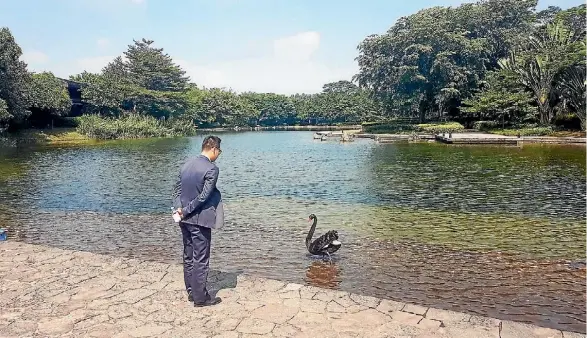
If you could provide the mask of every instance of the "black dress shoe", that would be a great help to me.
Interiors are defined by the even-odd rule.
[[[188,300],[189,302],[193,302],[194,300],[193,301],[193,297],[190,293],[188,296]]]
[[[202,303],[194,302],[194,306],[196,307],[200,307],[207,306],[215,305],[221,302],[221,298],[217,297],[210,299]]]

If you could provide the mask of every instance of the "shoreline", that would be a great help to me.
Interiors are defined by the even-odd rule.
[[[398,141],[420,141],[437,142],[452,145],[481,145],[485,144],[492,145],[510,145],[537,144],[581,145],[585,145],[587,140],[585,137],[564,137],[542,136],[520,136],[522,137],[500,135],[482,132],[460,132],[462,133],[444,134],[418,134],[414,135],[408,134],[383,134],[361,133],[353,134],[358,138],[367,138],[372,139],[379,143],[392,143]]]
[[[266,279],[248,275],[211,271],[209,278],[210,288],[223,298],[223,302],[213,307],[195,308],[187,302],[181,264],[169,264],[102,255],[10,241],[0,242],[0,286],[3,295],[0,299],[0,337],[41,336],[142,337],[150,336],[175,337],[196,333],[198,337],[243,337],[250,334],[262,337],[316,337],[316,331],[327,337],[387,337],[391,336],[452,338],[461,337],[530,338],[584,338],[585,334],[558,330],[521,323],[426,307],[327,289]]]
[[[260,127],[262,126],[254,127],[234,127],[212,128],[198,128],[197,131],[208,132],[232,132],[255,131],[319,131],[326,130],[324,131],[339,130],[361,130],[362,126],[360,125],[343,125],[339,126],[333,125],[322,126],[318,125],[309,125],[305,126],[272,126]]]
[[[561,136],[508,136],[486,132],[468,131],[451,134],[431,134],[419,133],[415,134],[405,133],[398,134],[380,133],[363,133],[360,125],[348,125],[346,126],[289,126],[233,128],[209,128],[197,129],[196,133],[210,133],[266,131],[347,131],[356,138],[371,139],[379,143],[392,143],[400,141],[419,142],[437,142],[452,145],[508,145],[539,144],[580,145],[587,145],[587,137]],[[113,139],[106,140],[87,137],[79,133],[73,128],[56,128],[54,129],[33,129],[23,130],[19,134],[9,135],[3,138],[6,144],[15,143],[33,145],[65,146],[90,145],[113,141],[157,139],[174,138],[172,137],[160,137]],[[177,136],[181,138],[190,136]]]

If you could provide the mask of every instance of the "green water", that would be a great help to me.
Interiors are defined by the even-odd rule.
[[[564,264],[585,258],[585,233],[586,161],[585,146],[526,145],[522,147],[454,146],[431,143],[378,144],[368,139],[348,143],[313,141],[311,132],[248,132],[221,134],[223,152],[218,162],[220,177],[218,184],[226,203],[226,227],[214,235],[212,264],[218,269],[253,272],[264,276],[357,291],[380,296],[564,328],[584,327],[584,274]],[[202,136],[191,138],[121,141],[85,146],[0,148],[0,226],[8,228],[11,239],[103,253],[166,261],[179,261],[181,244],[178,231],[168,214],[172,182],[185,158],[198,153]],[[306,255],[303,240],[308,227],[307,216],[314,212],[319,218],[317,234],[336,228],[344,245],[335,258],[336,271],[318,275],[316,269],[328,269]],[[520,274],[514,271],[528,264],[548,264],[551,276],[542,271]],[[524,298],[528,306],[541,307],[542,312],[520,310],[512,295]],[[532,293],[514,289],[525,283],[533,284]],[[568,285],[565,290],[553,289],[554,281]],[[471,294],[463,294],[463,286],[476,285]],[[317,275],[334,276],[330,281],[314,280]],[[478,304],[490,289],[493,298]]]

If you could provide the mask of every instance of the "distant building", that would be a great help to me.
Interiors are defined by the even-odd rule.
[[[69,116],[75,117],[76,116],[80,116],[82,113],[83,104],[81,96],[81,89],[82,83],[70,80],[60,78],[60,80],[64,82],[67,86],[70,98],[72,102],[71,110]]]

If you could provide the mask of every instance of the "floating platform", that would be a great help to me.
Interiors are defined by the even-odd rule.
[[[456,133],[454,134],[439,134],[435,136],[435,139],[440,142],[447,144],[482,144],[505,145],[519,145],[531,143],[562,144],[586,144],[586,138],[568,137],[553,137],[531,136],[523,136],[519,137],[515,136],[508,136],[483,133]]]
[[[339,140],[343,142],[352,142],[355,134],[359,132],[359,130],[349,130],[347,131],[318,131],[313,134],[313,139],[318,139],[323,141],[330,140]]]
[[[354,138],[361,138],[372,139],[379,143],[416,142],[439,142],[447,144],[468,144],[473,145],[477,144],[508,145],[518,146],[524,144],[533,144],[537,143],[544,144],[562,144],[585,145],[587,141],[586,137],[559,137],[537,136],[508,136],[478,132],[469,132],[449,134],[449,133],[433,135],[434,134],[374,134],[362,133],[354,131],[351,136]],[[314,139],[326,139],[333,136],[342,137],[343,132],[321,131],[314,134]],[[345,133],[350,135],[350,131]]]

